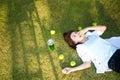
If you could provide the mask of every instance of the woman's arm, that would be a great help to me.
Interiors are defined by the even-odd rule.
[[[92,27],[88,27],[85,29],[90,30],[97,30],[103,32],[106,30],[106,26],[96,26]]]
[[[91,67],[91,61],[85,61],[87,62],[82,62],[84,63],[78,66],[73,68],[69,68],[69,67],[63,69],[62,72],[65,74],[69,74],[70,72],[74,72],[74,71],[86,69],[90,67]]]
[[[103,34],[106,29],[106,26],[94,26],[92,27],[88,27],[83,29],[78,33],[83,34],[84,34],[90,30],[94,30],[101,31]]]

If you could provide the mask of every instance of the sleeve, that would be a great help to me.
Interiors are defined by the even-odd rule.
[[[96,30],[91,32],[89,31],[87,32],[85,36],[87,37],[92,35],[96,35],[101,36],[103,32]]]
[[[87,61],[91,61],[91,60],[90,56],[89,56],[87,51],[84,46],[80,45],[79,46],[78,44],[76,49],[79,56],[83,62]]]
[[[92,32],[92,34],[99,35],[99,36],[102,35],[103,32],[96,30]]]

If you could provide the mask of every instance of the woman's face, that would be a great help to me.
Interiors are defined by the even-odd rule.
[[[77,32],[72,32],[70,36],[71,39],[76,43],[77,43],[84,39],[84,36],[80,36],[80,33],[76,31]]]

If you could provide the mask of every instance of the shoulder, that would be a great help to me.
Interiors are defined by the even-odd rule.
[[[76,50],[79,56],[82,60],[83,62],[87,61],[91,61],[91,59],[89,55],[88,56],[88,51],[85,46],[84,44],[79,44],[78,46],[77,44]]]
[[[83,53],[87,51],[85,45],[83,44],[78,44],[76,47],[76,51],[79,53]]]
[[[76,45],[76,50],[81,49],[79,48],[84,48],[84,45],[83,44],[80,44]]]

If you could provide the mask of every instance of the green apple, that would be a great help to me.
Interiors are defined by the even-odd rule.
[[[80,25],[78,28],[79,32],[82,28]]]
[[[64,59],[64,55],[62,54],[60,54],[59,57],[60,60],[63,60]]]
[[[55,30],[51,30],[50,33],[52,35],[56,34],[55,33]]]
[[[71,66],[75,66],[76,64],[76,62],[75,61],[71,61],[70,64]]]
[[[95,22],[92,23],[93,26],[97,26],[97,23]]]

